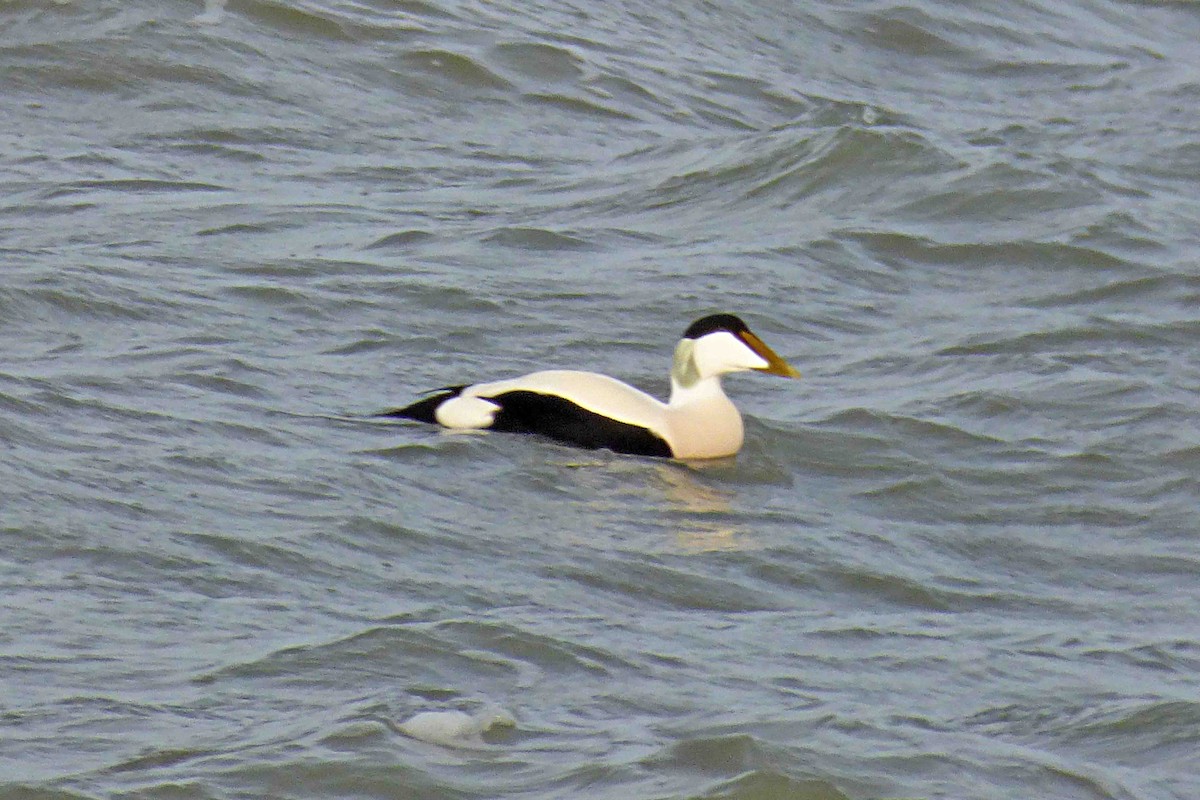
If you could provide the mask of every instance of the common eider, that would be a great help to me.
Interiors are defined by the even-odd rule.
[[[742,417],[723,390],[720,379],[725,373],[752,370],[789,378],[801,377],[798,372],[757,337],[738,316],[722,313],[701,318],[690,325],[675,350],[669,401],[665,403],[616,379],[593,372],[566,370],[540,371],[509,380],[446,387],[410,405],[380,414],[440,425],[450,429],[475,429],[538,434],[562,442],[590,449],[604,448],[620,453],[681,459],[707,459],[733,455],[741,448],[744,436]]]

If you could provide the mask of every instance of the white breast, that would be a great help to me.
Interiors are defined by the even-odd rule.
[[[720,388],[719,379],[711,378],[684,391],[677,387],[667,412],[669,427],[668,441],[676,457],[683,459],[719,458],[736,454],[741,447],[745,436],[741,414]]]

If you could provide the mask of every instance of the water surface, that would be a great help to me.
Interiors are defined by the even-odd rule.
[[[17,2],[0,6],[0,170],[7,190],[0,204],[0,532],[0,797],[841,798],[1191,798],[1200,794],[1200,551],[1196,538],[1200,212],[1200,10],[1190,3],[849,4],[539,4],[399,2]],[[589,452],[507,435],[455,435],[368,419],[428,388],[552,367],[598,369],[663,395],[673,343],[695,317],[734,310],[806,375],[799,383],[737,375],[726,382],[747,417],[747,445],[735,460],[689,465]],[[414,720],[497,722],[434,742]]]

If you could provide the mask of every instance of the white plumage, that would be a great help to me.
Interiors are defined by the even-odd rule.
[[[453,429],[484,429],[541,434],[571,444],[633,454],[691,459],[715,458],[735,454],[743,443],[743,424],[739,412],[723,391],[720,376],[731,372],[753,370],[795,379],[800,374],[753,334],[741,319],[731,314],[717,314],[695,321],[677,345],[671,375],[671,396],[666,403],[613,378],[593,372],[566,370],[541,371],[512,379],[449,388],[386,415],[434,423]]]

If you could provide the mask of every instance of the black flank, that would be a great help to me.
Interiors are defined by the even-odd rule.
[[[517,390],[486,398],[501,405],[490,430],[538,434],[563,442],[590,449],[608,449],[618,453],[669,458],[673,455],[667,442],[648,429],[614,420],[583,408],[561,397],[524,390]]]

